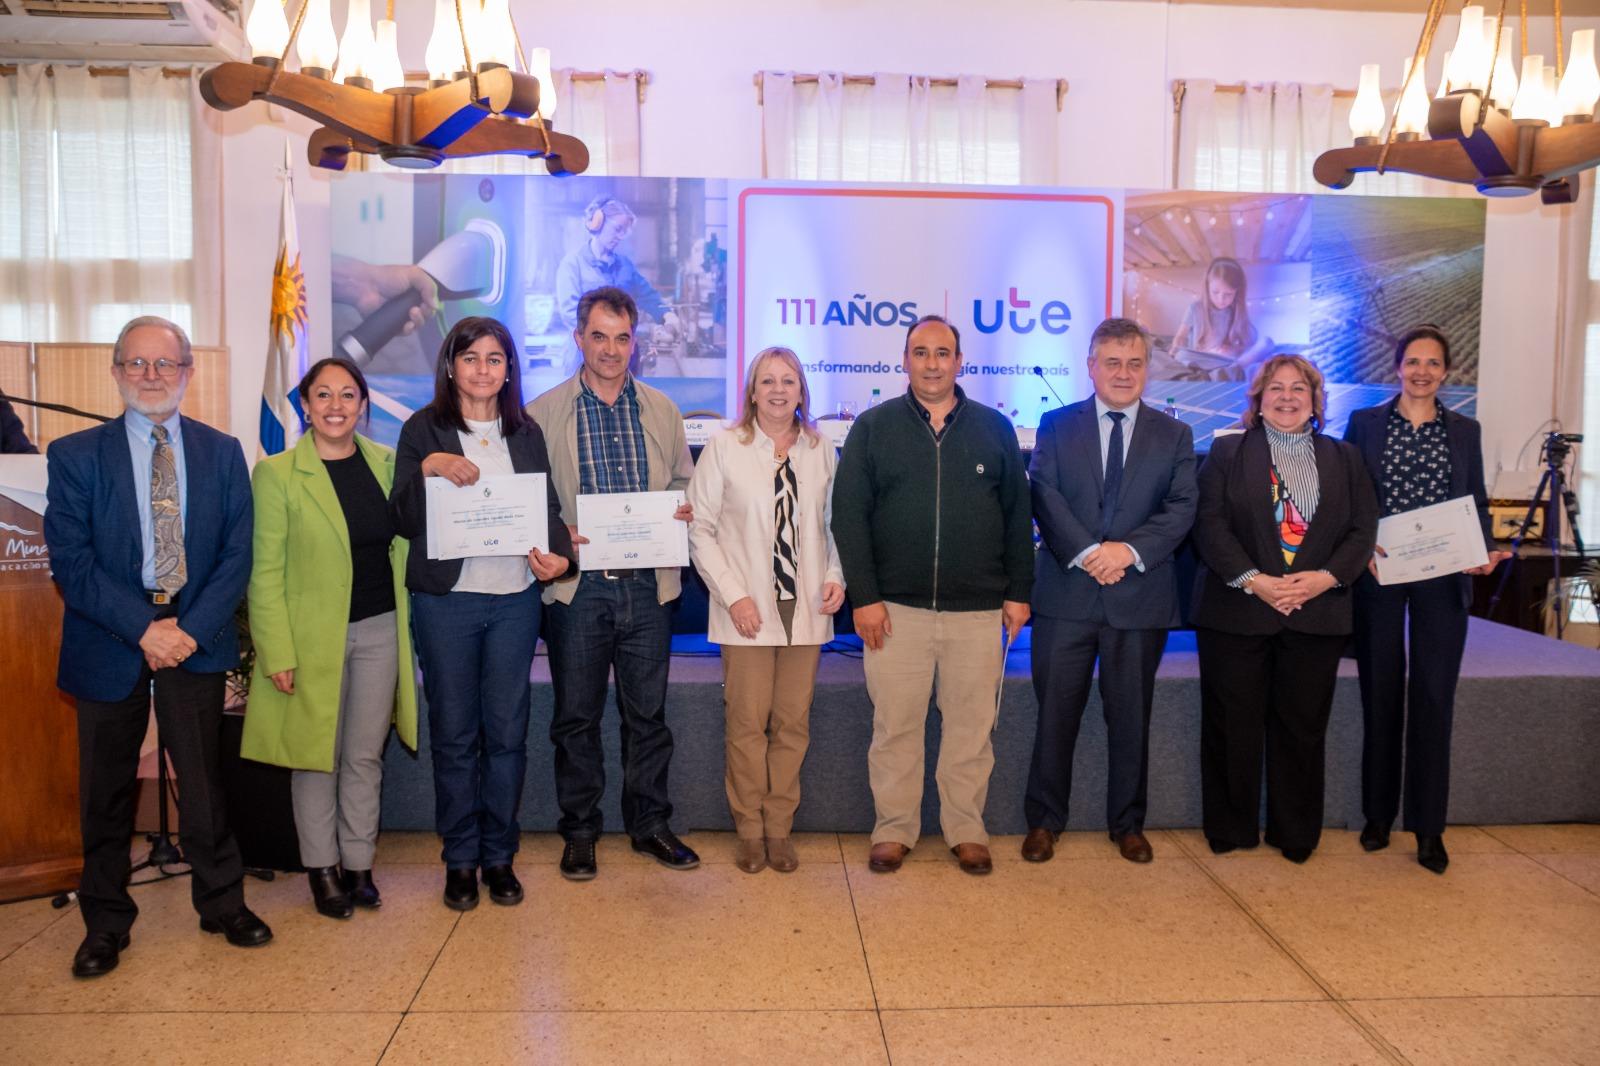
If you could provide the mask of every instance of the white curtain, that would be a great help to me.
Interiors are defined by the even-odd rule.
[[[1331,86],[1290,83],[1246,85],[1243,91],[1219,91],[1213,80],[1191,78],[1185,82],[1179,121],[1177,188],[1253,192],[1333,192],[1315,181],[1311,170],[1316,157],[1326,150],[1351,144],[1348,122],[1352,99],[1334,96]],[[1346,193],[1356,195],[1477,196],[1473,187],[1394,172],[1358,175]],[[1393,104],[1392,96],[1385,94],[1385,108]]]
[[[140,314],[160,314],[183,325],[197,344],[220,344],[220,146],[213,117],[199,100],[195,77],[168,77],[161,69],[133,67],[126,76],[93,76],[83,67],[24,64],[12,76],[0,76],[0,339],[45,342],[110,342],[126,320]]]
[[[763,176],[782,179],[1010,185],[1049,185],[1057,181],[1059,120],[1055,80],[1026,79],[1022,88],[988,87],[983,76],[961,76],[955,85],[939,85],[922,76],[878,72],[868,84],[829,71],[797,85],[791,73],[763,72],[762,135]]]
[[[572,68],[553,71],[558,105],[552,128],[582,140],[590,151],[590,162],[585,174],[596,176],[636,176],[641,174],[641,127],[638,71],[606,71],[603,80],[591,78],[574,79]],[[487,174],[548,174],[542,159],[512,155],[497,155],[446,161],[436,172]],[[374,169],[385,169],[381,161],[373,163]]]

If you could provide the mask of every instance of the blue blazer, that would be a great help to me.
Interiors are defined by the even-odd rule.
[[[139,641],[158,610],[143,593],[140,521],[124,417],[54,441],[47,450],[48,482],[44,529],[53,577],[66,601],[57,686],[77,698],[110,703],[131,694],[144,664]],[[233,616],[245,592],[252,564],[252,501],[249,478],[240,444],[236,439],[185,416],[181,428],[188,489],[184,535],[188,577],[179,599],[178,624],[199,646],[181,668],[196,674],[223,672],[238,666],[238,645]]]
[[[1452,499],[1471,494],[1476,504],[1487,550],[1495,548],[1486,490],[1481,441],[1481,425],[1475,420],[1441,405],[1451,466],[1450,495]],[[1397,397],[1389,402],[1353,412],[1348,420],[1344,439],[1358,448],[1377,491],[1377,498],[1381,509],[1383,494],[1382,455],[1385,443],[1388,420],[1398,401]],[[1465,574],[1457,574],[1464,608],[1470,607],[1472,596],[1471,578]]]
[[[1117,629],[1173,628],[1181,623],[1173,556],[1193,525],[1198,500],[1192,430],[1188,425],[1141,403],[1124,464],[1124,477],[1109,538],[1130,544],[1138,553],[1145,571],[1129,568],[1120,582],[1103,588],[1081,568],[1068,568],[1081,549],[1097,543],[1102,505],[1103,473],[1095,402],[1092,398],[1046,413],[1039,430],[1029,469],[1034,516],[1044,545],[1037,555],[1031,610],[1037,615],[1085,622],[1094,618],[1097,599],[1108,624]]]

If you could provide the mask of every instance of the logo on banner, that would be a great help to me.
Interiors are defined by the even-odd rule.
[[[896,326],[909,327],[918,320],[917,302],[870,301],[864,293],[855,293],[846,301],[833,300],[825,302],[814,298],[777,298],[781,325]],[[817,314],[820,306],[822,310],[820,321]]]
[[[1007,300],[993,299],[993,321],[985,322],[985,306],[991,302],[983,299],[975,299],[973,305],[973,321],[977,330],[986,334],[995,334],[1006,324],[1013,333],[1028,334],[1038,327],[1048,334],[1059,335],[1067,332],[1070,327],[1071,313],[1067,304],[1059,299],[1046,302],[1034,313],[1032,301],[1020,298],[1017,287],[1010,287]]]

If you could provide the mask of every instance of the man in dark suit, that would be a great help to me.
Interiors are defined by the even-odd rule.
[[[1108,737],[1107,826],[1124,859],[1148,863],[1154,855],[1144,834],[1149,726],[1155,676],[1170,629],[1180,623],[1173,555],[1193,524],[1197,499],[1192,429],[1141,402],[1149,364],[1149,342],[1137,323],[1114,317],[1100,324],[1091,337],[1088,369],[1096,395],[1044,416],[1030,464],[1033,511],[1044,544],[1036,559],[1032,658],[1033,678],[1040,709],[1025,802],[1028,826],[1021,854],[1029,861],[1046,862],[1067,822],[1075,745],[1096,662]]]
[[[125,413],[107,424],[61,438],[48,449],[48,504],[44,522],[53,575],[66,603],[57,684],[77,699],[84,866],[78,899],[88,932],[72,963],[76,977],[97,977],[115,968],[138,910],[126,887],[134,821],[139,751],[153,698],[160,736],[177,774],[182,849],[192,869],[192,897],[203,929],[242,947],[266,943],[272,932],[244,905],[241,854],[226,819],[218,763],[225,672],[239,663],[233,616],[245,590],[251,565],[252,506],[248,474],[238,440],[177,413],[194,367],[189,342],[180,327],[163,319],[143,316],[125,325],[114,347],[111,372],[125,405]]]
[[[0,454],[37,454],[38,450],[29,439],[24,426],[10,402],[0,397]]]

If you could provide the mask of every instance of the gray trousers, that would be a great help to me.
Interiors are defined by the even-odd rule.
[[[294,770],[290,787],[302,864],[311,869],[341,865],[348,870],[371,870],[379,827],[383,750],[392,720],[398,672],[397,630],[393,611],[349,624],[347,630],[338,723],[335,730],[333,772]]]

